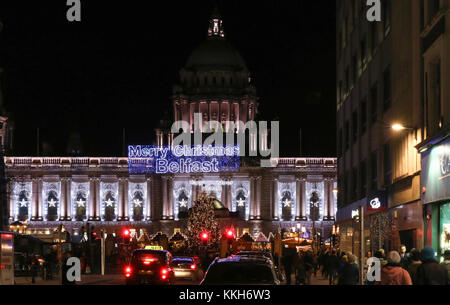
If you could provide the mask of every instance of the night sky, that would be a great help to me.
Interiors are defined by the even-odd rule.
[[[40,130],[41,144],[46,143],[45,148],[41,147],[47,155],[67,155],[67,145],[72,133],[80,134],[83,147],[82,156],[120,156],[122,152],[122,129],[126,128],[126,144],[152,144],[154,140],[154,129],[166,111],[170,116],[172,87],[178,82],[178,72],[184,65],[191,51],[206,38],[208,23],[214,4],[211,0],[157,1],[82,1],[82,23],[69,23],[66,19],[66,1],[32,1],[2,0],[0,4],[0,19],[4,25],[0,38],[0,65],[5,70],[2,85],[7,110],[15,123],[14,155],[36,155],[36,129]],[[252,75],[260,101],[260,114],[264,120],[281,120],[281,156],[300,156],[299,129],[303,130],[303,156],[316,157],[330,157],[335,155],[335,1],[273,0],[228,0],[219,2],[227,39],[243,56]]]

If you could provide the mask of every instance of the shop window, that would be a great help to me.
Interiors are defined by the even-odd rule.
[[[47,221],[57,221],[58,219],[58,207],[59,201],[58,196],[56,192],[52,190],[52,191],[49,192],[47,198]]]
[[[143,212],[144,200],[144,196],[142,192],[140,191],[136,191],[133,195],[132,201],[133,207],[133,216],[132,216],[134,221],[142,221],[144,217]]]
[[[293,202],[292,195],[290,191],[285,191],[282,195],[281,201],[282,207],[282,220],[285,221],[291,221],[292,219],[292,212]]]
[[[18,220],[20,221],[24,221],[29,219],[29,204],[30,204],[28,196],[28,192],[23,190],[19,193],[17,205],[18,205]]]
[[[86,220],[86,216],[87,198],[86,194],[83,192],[78,192],[76,195],[76,203],[75,201],[76,206],[75,219],[77,221],[82,221]]]
[[[239,216],[241,219],[245,219],[246,215],[247,198],[246,198],[244,190],[239,190],[236,195],[236,211],[238,212]]]
[[[104,220],[107,221],[114,221],[116,218],[115,210],[116,204],[116,200],[112,192],[107,192],[105,197],[104,200],[105,211]]]

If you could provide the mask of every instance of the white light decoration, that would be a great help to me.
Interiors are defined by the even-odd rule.
[[[179,220],[179,214],[180,208],[185,208],[189,209],[192,205],[192,186],[195,185],[192,181],[185,180],[182,180],[178,181],[174,181],[173,188],[173,195],[174,205],[173,203],[174,214],[175,220]],[[182,193],[184,193],[188,199],[183,199],[179,202],[179,198]]]
[[[336,217],[336,213],[338,208],[337,205],[338,199],[337,195],[339,195],[335,192],[333,192],[333,196],[334,214],[332,215],[335,219]],[[336,189],[338,188],[337,182],[334,182],[333,184],[333,188]]]
[[[325,186],[323,181],[319,182],[306,182],[306,200],[307,204],[306,215],[310,220],[310,199],[312,196],[314,191],[318,194],[319,198],[319,220],[323,218],[324,214],[324,190]]]
[[[77,214],[77,208],[84,204],[84,206],[86,213],[84,218],[87,219],[90,217],[89,212],[90,190],[90,186],[89,182],[76,182],[72,181],[71,184],[71,210],[72,220],[76,222]],[[84,200],[80,199],[84,198]],[[84,203],[82,202],[80,201],[84,201]]]
[[[128,182],[128,209],[130,220],[134,220],[134,208],[137,207],[142,209],[142,220],[144,220],[147,214],[147,207],[146,203],[148,194],[147,193],[147,182]],[[135,197],[142,197],[140,199]]]
[[[109,203],[112,206],[114,206],[114,217],[113,221],[116,221],[118,216],[118,182],[105,182],[101,181],[100,184],[100,189],[101,211],[101,217],[103,221],[107,221],[105,219],[105,209]],[[106,197],[109,193],[113,199],[113,200],[110,198],[106,199]]]
[[[284,218],[283,217],[282,213],[283,209],[283,207],[290,207],[291,209],[291,219],[288,221],[294,221],[295,219],[296,203],[296,182],[294,181],[288,182],[278,181],[278,192],[277,197],[278,207],[280,215],[280,219]],[[291,194],[290,195],[290,199],[288,199],[282,200],[284,196],[287,193]]]
[[[19,211],[20,207],[28,207],[28,211],[27,220],[31,219],[32,213],[33,203],[32,188],[32,182],[13,182],[12,187],[12,191],[11,198],[14,208],[14,219],[18,221],[19,215]]]
[[[232,212],[236,212],[238,207],[242,207],[244,204],[245,208],[245,220],[249,220],[250,214],[250,204],[251,200],[250,183],[248,180],[244,180],[240,181],[232,181],[233,183],[231,189],[231,194]],[[239,200],[235,200],[240,192],[242,192],[245,198],[245,200],[244,201],[241,197]]]
[[[61,200],[60,201],[61,191],[61,183],[60,181],[54,182],[49,182],[43,181],[42,186],[42,193],[43,203],[42,201],[43,206],[44,216],[47,221],[50,221],[48,216],[48,211],[49,207],[56,207],[57,209],[57,214],[55,220],[59,220],[60,216]],[[50,198],[49,200],[50,195],[56,196],[56,200],[55,198]]]

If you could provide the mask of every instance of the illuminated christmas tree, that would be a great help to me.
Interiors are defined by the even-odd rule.
[[[189,213],[186,235],[187,237],[187,245],[189,250],[195,253],[199,253],[200,251],[213,248],[217,246],[220,239],[220,232],[218,223],[215,215],[214,202],[215,198],[206,194],[205,192],[201,192],[198,197]]]

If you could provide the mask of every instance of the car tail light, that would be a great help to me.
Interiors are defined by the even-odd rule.
[[[144,265],[149,265],[157,260],[157,259],[150,257],[144,257],[142,260]]]
[[[132,270],[133,269],[129,266],[127,266],[127,268],[126,266],[124,270],[125,274],[125,275],[127,278],[131,276]]]
[[[161,271],[161,276],[162,280],[166,280],[168,276],[169,272],[167,268],[162,268]]]
[[[193,264],[189,267],[193,270],[194,270],[198,267],[194,264]]]

